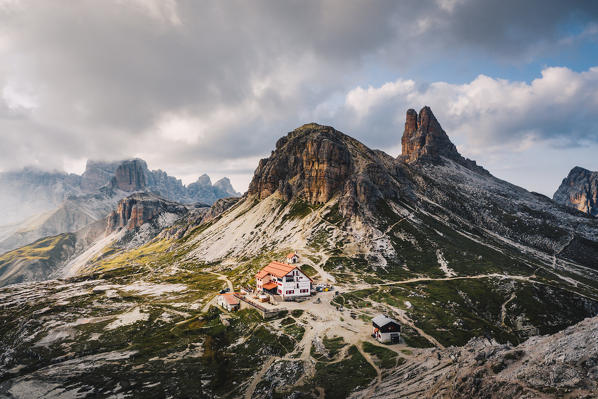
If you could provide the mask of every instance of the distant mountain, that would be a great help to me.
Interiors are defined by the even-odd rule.
[[[112,188],[128,192],[141,191],[150,191],[164,198],[181,203],[195,203],[199,202],[207,204],[211,204],[221,198],[239,196],[242,195],[235,191],[228,178],[224,178],[212,184],[209,176],[205,174],[199,177],[197,181],[186,186],[182,184],[181,180],[168,175],[167,173],[161,170],[149,170],[145,161],[138,159],[134,159],[121,162],[115,169],[112,177],[109,182]]]
[[[554,201],[570,207],[572,207],[592,216],[598,216],[598,173],[580,167],[576,167],[571,170],[566,178],[562,182],[553,197]]]
[[[80,175],[57,172],[47,172],[31,168],[15,171],[0,173],[0,253],[25,245],[43,237],[77,231],[87,225],[104,217],[114,209],[119,200],[125,197],[130,193],[140,191],[151,192],[169,200],[187,204],[194,203],[212,204],[220,198],[240,196],[233,188],[228,178],[223,178],[212,185],[209,177],[204,174],[197,181],[185,187],[181,181],[160,170],[149,170],[145,161],[138,159],[109,162],[88,161],[84,173]]]

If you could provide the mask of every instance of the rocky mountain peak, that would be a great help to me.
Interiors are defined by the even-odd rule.
[[[206,174],[204,173],[197,179],[196,183],[202,186],[211,186],[212,184],[210,177]]]
[[[402,159],[409,163],[417,161],[421,158],[436,159],[442,156],[452,159],[460,160],[462,158],[434,115],[430,107],[426,106],[421,109],[418,116],[415,110],[409,109],[406,116],[405,129],[401,140],[402,146]]]
[[[448,136],[439,123],[429,106],[424,106],[418,114],[414,109],[407,109],[405,127],[401,141],[402,147],[402,154],[397,158],[408,163],[413,163],[419,161],[428,161],[437,162],[441,161],[441,157],[450,159],[470,169],[486,174],[489,174],[486,170],[476,164],[476,162],[465,158],[458,152],[456,147],[451,141]]]
[[[566,178],[562,182],[553,197],[555,201],[564,205],[575,208],[589,215],[598,216],[598,173],[576,166],[571,170]]]
[[[232,196],[238,196],[238,194],[234,189],[229,178],[225,177],[213,183],[214,187]]]
[[[148,169],[146,162],[140,159],[125,160],[118,166],[114,173],[114,176],[112,180],[112,187],[117,188],[123,191],[130,192],[142,190],[146,187],[146,172]]]
[[[110,182],[114,174],[120,163],[121,162],[106,162],[102,161],[88,160],[86,166],[84,173],[81,176],[81,189],[85,192],[92,192],[98,190],[109,182]]]
[[[248,195],[255,195],[261,200],[277,192],[285,200],[300,199],[312,204],[321,204],[327,202],[336,196],[340,197],[340,210],[345,216],[359,207],[367,207],[376,203],[377,198],[386,197],[399,198],[398,192],[390,182],[394,179],[391,175],[395,170],[395,160],[387,155],[370,149],[358,141],[336,130],[332,127],[309,123],[298,128],[279,139],[270,157],[260,161],[248,190]]]
[[[269,158],[260,161],[248,190],[249,195],[255,194],[261,199],[265,198],[278,191],[285,200],[289,200],[295,197],[299,197],[311,203],[325,203],[336,193],[341,190],[346,180],[351,174],[353,167],[351,154],[342,134],[331,127],[314,124],[308,124],[296,129],[277,141],[275,150]]]

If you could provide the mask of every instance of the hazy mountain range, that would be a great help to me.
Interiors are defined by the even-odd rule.
[[[199,177],[197,181],[186,186],[178,179],[160,170],[149,170],[145,161],[138,159],[116,162],[105,162],[89,161],[82,175],[43,171],[31,168],[15,171],[0,173],[0,237],[0,253],[34,241],[42,237],[68,232],[74,232],[104,217],[115,208],[118,201],[133,192],[141,191],[152,192],[164,198],[187,204],[198,203],[211,204],[220,198],[241,195],[233,189],[228,178],[224,178],[212,184],[210,178],[205,174]]]

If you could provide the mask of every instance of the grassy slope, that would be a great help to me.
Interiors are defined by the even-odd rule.
[[[30,273],[35,277],[41,279],[46,278],[48,274],[52,272],[54,268],[66,259],[65,254],[72,253],[76,240],[75,235],[71,233],[66,233],[55,236],[42,238],[28,245],[5,253],[0,256],[0,281],[4,280],[5,283],[16,283],[22,281],[20,275],[24,273]],[[7,273],[12,273],[12,268],[17,264],[19,268],[17,275],[8,276]]]

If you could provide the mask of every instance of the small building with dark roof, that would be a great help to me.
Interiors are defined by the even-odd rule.
[[[380,342],[385,343],[400,343],[400,337],[401,325],[395,320],[383,314],[377,316],[372,319],[373,330],[372,337],[373,337]]]

